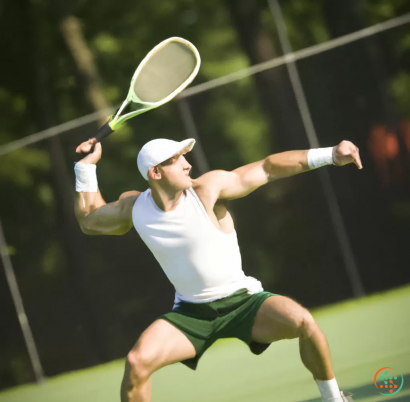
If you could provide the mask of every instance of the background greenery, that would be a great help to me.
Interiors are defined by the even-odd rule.
[[[195,85],[281,55],[275,27],[265,0],[194,1],[190,0],[145,2],[96,0],[6,0],[0,3],[0,43],[2,50],[0,69],[0,145],[122,101],[136,65],[155,44],[170,36],[182,36],[198,46],[203,62]],[[47,376],[99,364],[124,356],[143,330],[158,316],[172,307],[173,290],[153,257],[133,231],[123,237],[87,237],[80,232],[73,213],[73,164],[76,145],[92,135],[99,126],[95,122],[0,157],[0,214],[22,295]],[[329,168],[366,292],[371,293],[409,282],[408,255],[410,220],[410,144],[405,128],[410,125],[410,28],[406,25],[298,62],[298,66],[321,145],[331,146],[346,138],[359,145],[365,170]],[[261,280],[266,290],[288,295],[311,308],[350,298],[352,294],[317,171],[273,183],[230,205],[237,227],[245,272]],[[285,150],[309,147],[285,67],[279,67],[193,97],[188,99],[210,168],[230,169]],[[301,49],[409,12],[410,4],[405,0],[318,0],[293,0],[281,3],[293,48]],[[115,200],[121,192],[132,189],[145,190],[146,184],[136,169],[136,153],[147,140],[159,137],[181,140],[186,137],[176,102],[136,118],[105,142],[103,158],[98,167],[99,185],[106,200]],[[34,380],[5,279],[0,269],[0,389]],[[388,162],[389,182],[383,180],[369,142],[371,131],[380,124],[398,136],[399,154]],[[199,176],[194,157],[190,155],[194,176]]]

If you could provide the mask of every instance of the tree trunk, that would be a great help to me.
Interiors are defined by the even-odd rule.
[[[345,203],[342,208],[347,226],[351,228],[350,233],[359,263],[365,261],[359,266],[366,286],[369,292],[380,290],[380,285],[376,278],[381,276],[386,266],[393,265],[399,251],[397,247],[398,241],[392,221],[391,206],[393,200],[389,199],[393,193],[388,191],[380,191],[379,186],[369,185],[372,181],[382,183],[382,175],[376,176],[380,165],[369,142],[375,132],[391,131],[398,134],[398,119],[392,106],[392,101],[388,92],[388,76],[386,66],[386,57],[379,34],[356,42],[331,51],[328,60],[332,61],[331,68],[323,69],[322,74],[335,90],[323,94],[323,101],[335,110],[334,114],[343,117],[343,126],[335,127],[335,131],[343,129],[352,135],[352,140],[361,150],[363,158],[373,152],[373,157],[368,159],[370,164],[373,158],[373,167],[368,165],[367,176],[362,177],[363,185],[353,188],[346,178],[340,177],[335,188],[342,194],[348,191],[355,191],[360,203]],[[359,2],[352,0],[325,0],[323,10],[329,32],[333,38],[351,33],[365,27],[364,16],[361,11]],[[399,175],[391,171],[386,163],[383,173],[396,180]],[[387,162],[396,166],[401,163],[397,157]],[[384,286],[392,286],[387,281]]]
[[[70,5],[64,0],[58,0],[55,4],[59,28],[75,66],[77,75],[81,80],[81,88],[85,97],[88,101],[94,111],[106,109],[109,107],[102,89],[101,81],[93,55],[84,37],[80,22],[77,17],[71,14],[69,9]],[[100,119],[100,125],[104,124],[106,119]]]
[[[303,126],[292,89],[286,66],[273,68],[253,76],[261,104],[269,124],[274,139],[273,143],[275,152],[293,149],[299,149],[307,146],[307,141]],[[281,54],[277,50],[269,33],[265,30],[260,21],[260,8],[257,0],[226,0],[226,4],[237,32],[240,43],[248,57],[251,64],[257,64],[279,56]]]
[[[65,157],[59,136],[55,136],[47,140],[51,164],[51,185],[55,202],[55,229],[67,259],[70,270],[69,279],[70,293],[72,293],[72,304],[80,324],[84,329],[87,350],[83,352],[86,357],[86,364],[95,364],[104,361],[104,355],[97,326],[93,317],[91,304],[87,294],[84,275],[86,274],[87,267],[84,260],[85,251],[81,239],[81,234],[74,216],[73,182],[68,172]],[[30,3],[25,1],[25,16],[27,20],[27,45],[29,61],[32,73],[32,80],[33,84],[30,96],[33,113],[37,129],[42,130],[53,126],[58,123],[50,88],[49,73],[41,51],[41,39],[38,35],[37,17],[34,7]]]
[[[354,53],[349,63],[352,69],[357,68],[358,63],[367,66],[369,69],[362,73],[362,77],[357,84],[359,88],[365,85],[364,92],[366,98],[366,102],[374,109],[372,116],[377,116],[377,120],[373,120],[371,129],[378,125],[384,125],[387,132],[395,133],[399,145],[399,152],[400,158],[405,164],[407,170],[410,170],[410,160],[406,150],[403,135],[401,135],[400,118],[394,109],[393,100],[389,92],[389,78],[386,60],[387,56],[380,35],[373,35],[359,42],[359,44],[364,51]],[[345,35],[365,27],[365,19],[363,13],[360,9],[360,4],[354,0],[346,0],[342,2],[335,0],[326,0],[324,6],[324,12],[328,27],[333,37]]]
[[[108,105],[101,87],[99,75],[91,52],[83,36],[80,24],[77,18],[72,15],[70,15],[63,18],[60,23],[61,32],[71,53],[78,71],[83,78],[85,84],[83,87],[84,92],[90,104],[95,111],[107,109]],[[105,123],[105,119],[101,119],[100,122],[101,125]]]

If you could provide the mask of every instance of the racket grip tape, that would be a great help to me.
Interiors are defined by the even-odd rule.
[[[106,122],[98,131],[96,135],[93,138],[92,136],[93,140],[95,137],[96,141],[94,142],[99,142],[115,131],[110,127],[109,122]]]
[[[94,140],[94,143],[91,148],[89,153],[90,153],[94,152],[95,146],[95,144],[101,141],[115,131],[110,127],[109,122],[108,120],[103,126],[101,126],[97,133],[94,137],[90,138],[90,140]]]

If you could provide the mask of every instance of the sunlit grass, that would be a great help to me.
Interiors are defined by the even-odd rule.
[[[203,357],[196,372],[191,371],[181,364],[176,364],[163,369],[153,375],[153,402],[210,402],[254,402],[271,401],[284,402],[319,401],[317,388],[309,373],[301,364],[298,353],[298,345],[296,340],[279,342],[273,345],[261,356],[253,356],[244,344],[236,340],[223,340],[216,343]],[[319,309],[313,312],[329,341],[337,380],[341,388],[355,392],[355,402],[376,402],[386,400],[372,384],[374,375],[380,367],[388,366],[398,369],[409,378],[410,370],[410,345],[409,341],[410,323],[410,285],[399,289],[371,296],[358,301],[353,300]],[[0,394],[0,401],[5,402],[110,402],[119,401],[119,388],[124,364],[122,360],[90,369],[67,374],[50,379],[43,385],[26,385]],[[401,392],[388,400],[399,402],[410,400],[410,386],[405,383]]]

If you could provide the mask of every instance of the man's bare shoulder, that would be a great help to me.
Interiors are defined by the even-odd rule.
[[[130,191],[125,192],[120,195],[119,200],[124,199],[129,197],[133,197],[135,198],[134,202],[142,192],[136,190],[132,190]]]
[[[205,190],[220,189],[220,183],[230,179],[233,173],[228,171],[222,170],[214,170],[208,172],[193,180],[193,186],[194,190],[201,189]]]
[[[134,190],[133,191],[129,191],[122,193],[117,202],[118,203],[120,208],[121,214],[123,214],[126,216],[131,216],[132,210],[135,202],[142,192]]]
[[[221,170],[214,170],[204,174],[198,178],[193,181],[193,188],[203,203],[208,205],[209,207],[213,208],[216,203],[218,202],[221,188],[223,187],[223,183],[230,179],[232,175],[232,172]]]

